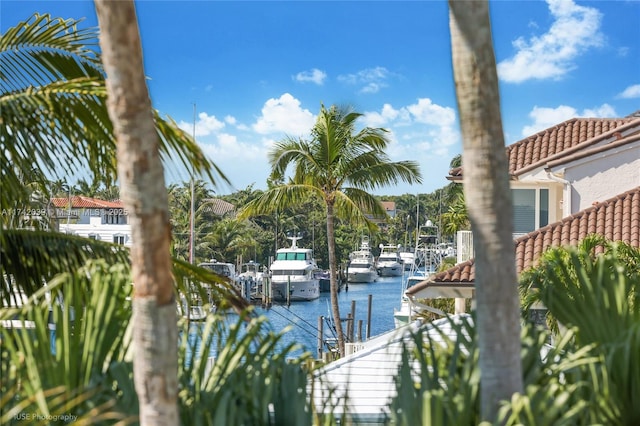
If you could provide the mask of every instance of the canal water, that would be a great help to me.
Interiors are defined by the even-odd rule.
[[[341,290],[338,296],[340,315],[344,321],[351,312],[355,300],[355,337],[358,337],[358,322],[362,320],[362,337],[366,338],[367,330],[369,303],[369,296],[371,296],[371,320],[369,336],[373,337],[393,329],[394,325],[394,309],[400,309],[401,300],[402,277],[380,277],[373,283],[350,283]],[[288,326],[292,328],[283,336],[283,344],[294,342],[301,344],[303,348],[315,355],[317,351],[318,327],[318,318],[323,316],[328,319],[324,321],[323,334],[325,338],[335,337],[327,324],[331,316],[330,293],[321,293],[317,300],[302,302],[293,302],[288,306],[284,304],[273,305],[270,309],[261,309],[275,331],[282,331]],[[346,334],[347,322],[343,321],[343,330]]]
[[[288,354],[289,357],[296,357],[307,351],[313,356],[317,356],[318,336],[318,317],[325,317],[323,324],[323,336],[325,340],[336,338],[330,327],[331,313],[330,294],[323,292],[318,299],[311,301],[297,301],[290,304],[274,304],[269,309],[256,307],[257,313],[264,315],[269,320],[268,330],[278,333],[286,331],[280,341],[279,347],[283,348],[293,343],[298,344],[301,348]],[[372,283],[351,283],[347,286],[343,286],[338,296],[340,315],[343,320],[352,312],[352,306],[355,301],[355,340],[358,340],[358,323],[362,320],[362,337],[366,340],[369,311],[369,300],[371,296],[371,319],[369,336],[374,337],[394,328],[393,310],[400,308],[403,277],[381,277]],[[195,345],[195,350],[201,352],[200,339],[203,323],[195,322],[190,326],[189,341]],[[236,324],[238,320],[237,314],[228,312],[226,319],[228,325]],[[216,356],[215,344],[209,348],[209,356]],[[347,334],[347,322],[343,321],[343,332]],[[323,344],[323,353],[329,349]],[[192,356],[189,348],[188,357]]]

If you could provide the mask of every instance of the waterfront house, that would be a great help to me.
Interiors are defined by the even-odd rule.
[[[614,119],[574,118],[506,147],[514,202],[514,233],[518,274],[533,265],[546,249],[552,246],[577,245],[587,234],[598,234],[614,241],[623,241],[636,247],[640,246],[638,236],[640,225],[640,114],[635,113],[629,117]],[[449,270],[436,274],[410,290],[409,295],[414,300],[426,297],[429,288],[447,286],[473,286],[475,281],[473,251],[468,251],[468,259],[459,259],[459,264]],[[461,183],[463,173],[463,166],[451,170],[448,179]]]
[[[108,201],[82,196],[73,196],[68,198],[52,198],[51,202],[55,210],[55,219],[60,232],[76,235],[97,240],[130,246],[132,242],[131,235],[131,227],[128,221],[128,215],[121,200]]]
[[[514,206],[514,233],[522,235],[540,228],[589,207],[595,202],[603,201],[640,185],[640,113],[628,117],[612,119],[578,118],[571,119],[510,145],[506,149]],[[447,179],[462,183],[463,166],[451,170]]]

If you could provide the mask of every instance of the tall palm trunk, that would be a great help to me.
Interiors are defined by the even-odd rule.
[[[450,25],[454,74],[463,140],[464,192],[474,237],[477,305],[477,326],[479,339],[481,379],[481,415],[484,420],[495,421],[500,401],[509,399],[513,393],[523,391],[520,352],[520,324],[513,236],[512,202],[501,120],[497,75],[492,42],[488,5],[486,1],[450,1]]]
[[[345,353],[345,344],[343,331],[340,316],[338,298],[338,264],[336,256],[335,243],[335,228],[334,207],[331,201],[328,201],[326,206],[327,210],[327,229],[328,251],[330,270],[330,293],[332,313],[335,322],[338,341],[338,346],[340,357],[344,357]]]
[[[128,212],[131,225],[133,242],[131,250],[132,271],[134,284],[133,315],[134,381],[140,404],[140,424],[145,425],[178,425],[177,387],[177,325],[170,256],[170,233],[167,195],[159,152],[159,141],[155,126],[143,69],[142,52],[135,9],[132,1],[95,0],[100,27],[100,42],[107,79],[108,107],[117,140],[118,175],[124,204]]]

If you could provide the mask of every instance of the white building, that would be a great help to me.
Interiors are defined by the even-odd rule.
[[[74,196],[69,198],[53,198],[51,202],[55,208],[55,217],[57,221],[59,231],[64,233],[71,234],[102,241],[131,246],[131,227],[128,221],[128,216],[123,204],[120,200],[114,201],[107,201],[81,196]]]

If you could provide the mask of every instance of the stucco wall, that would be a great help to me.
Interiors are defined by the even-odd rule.
[[[565,178],[572,183],[571,211],[574,213],[589,207],[595,202],[601,202],[634,188],[640,186],[640,144],[625,149],[614,152],[608,152],[607,155],[597,156],[584,161],[580,161],[565,166]]]

